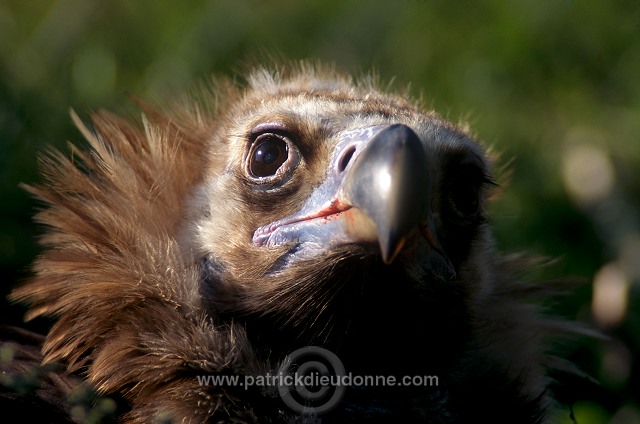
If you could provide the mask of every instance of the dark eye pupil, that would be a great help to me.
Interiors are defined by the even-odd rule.
[[[275,162],[281,154],[281,151],[279,147],[274,145],[271,143],[266,143],[262,146],[256,152],[256,160],[266,165],[269,165]]]
[[[253,176],[258,177],[263,177],[275,175],[278,170],[286,161],[288,157],[287,145],[285,141],[275,136],[267,136],[265,139],[257,142],[258,144],[254,150],[251,159],[250,169]]]
[[[479,197],[478,188],[472,181],[467,181],[466,184],[461,182],[455,186],[452,192],[452,200],[457,209],[462,213],[466,215],[471,215],[477,211],[479,204]]]
[[[473,215],[480,209],[480,194],[481,176],[475,171],[471,169],[460,169],[453,179],[450,189],[450,199],[455,209],[460,213],[464,215]]]

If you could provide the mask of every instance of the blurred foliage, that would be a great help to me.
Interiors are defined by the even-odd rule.
[[[550,307],[567,317],[579,319],[602,328],[610,340],[564,346],[570,356],[603,384],[599,395],[577,393],[574,412],[580,424],[640,422],[640,294],[640,0],[595,1],[533,0],[458,2],[438,0],[363,1],[201,0],[174,2],[111,0],[3,0],[0,4],[0,196],[2,200],[0,228],[0,264],[3,294],[28,275],[28,266],[39,250],[35,242],[38,229],[30,220],[36,205],[17,184],[37,181],[37,154],[50,144],[63,149],[66,140],[82,140],[68,118],[71,107],[84,116],[92,109],[105,108],[121,112],[132,109],[127,93],[146,99],[167,99],[214,74],[235,75],[249,59],[269,53],[288,59],[322,59],[358,75],[373,68],[384,81],[411,82],[411,92],[424,98],[426,105],[453,121],[467,121],[482,141],[500,154],[499,164],[510,164],[510,173],[503,173],[504,193],[493,203],[492,212],[498,246],[504,251],[522,251],[559,258],[541,277],[577,276],[589,283]],[[3,303],[4,321],[19,322],[23,309]],[[558,422],[570,422],[568,415]]]

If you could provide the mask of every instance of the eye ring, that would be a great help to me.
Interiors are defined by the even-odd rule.
[[[246,162],[246,172],[252,179],[264,182],[274,180],[293,171],[300,161],[300,155],[294,143],[286,136],[272,132],[265,132],[256,137],[249,149]]]

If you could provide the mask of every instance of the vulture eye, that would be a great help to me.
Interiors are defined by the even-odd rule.
[[[477,212],[479,205],[479,191],[477,186],[473,185],[461,185],[454,186],[451,196],[452,201],[456,209],[463,215],[471,215]]]
[[[464,216],[468,216],[473,215],[478,212],[480,205],[480,189],[483,179],[478,170],[472,169],[462,169],[453,179],[450,188],[450,200],[455,210],[460,214]]]
[[[287,138],[273,133],[265,133],[258,136],[254,142],[250,150],[248,160],[248,170],[251,176],[255,178],[264,178],[278,175],[291,169],[296,165],[299,157],[295,148],[291,144]]]

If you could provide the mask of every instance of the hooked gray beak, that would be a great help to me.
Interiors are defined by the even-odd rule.
[[[431,195],[428,175],[431,168],[430,161],[418,136],[406,125],[396,124],[383,129],[363,145],[362,151],[354,158],[354,162],[346,171],[338,196],[341,201],[360,210],[365,215],[356,217],[356,227],[351,230],[361,234],[369,233],[373,224],[384,262],[390,264],[400,251],[410,231],[422,223],[428,213]]]

